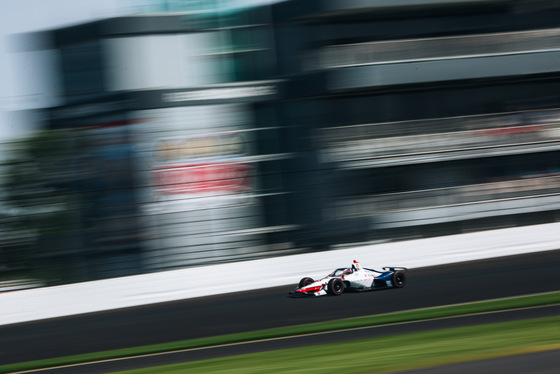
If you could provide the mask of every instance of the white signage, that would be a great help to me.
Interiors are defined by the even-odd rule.
[[[209,100],[230,99],[247,97],[264,96],[272,95],[276,94],[277,90],[275,86],[260,86],[256,87],[251,87],[216,88],[204,90],[169,93],[162,94],[162,102],[177,102],[196,101]]]

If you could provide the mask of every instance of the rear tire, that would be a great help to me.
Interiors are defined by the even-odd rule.
[[[336,296],[338,296],[342,294],[344,290],[344,284],[342,280],[338,278],[334,278],[329,281],[327,289],[329,294]]]
[[[401,288],[405,286],[406,284],[406,277],[405,273],[401,271],[398,271],[394,273],[392,277],[392,282],[395,288]]]
[[[315,281],[311,278],[307,277],[301,279],[298,285],[298,288],[302,288],[314,282]]]

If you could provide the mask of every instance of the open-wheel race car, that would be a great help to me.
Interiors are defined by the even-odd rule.
[[[347,290],[358,291],[365,291],[377,289],[392,288],[403,288],[406,284],[407,278],[405,273],[407,269],[403,267],[382,267],[383,271],[373,270],[375,269],[362,268],[355,259],[350,268],[339,268],[335,270],[330,274],[322,279],[316,280],[306,277],[301,279],[296,289],[289,294],[292,296],[307,296],[340,295]]]

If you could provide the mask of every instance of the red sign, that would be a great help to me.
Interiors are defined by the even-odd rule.
[[[245,163],[226,162],[224,163],[211,163],[180,165],[171,165],[161,166],[153,170],[154,176],[155,188],[158,193],[167,194],[199,193],[204,192],[228,192],[233,193],[247,191],[250,187],[250,183],[249,179],[251,168],[249,164]]]

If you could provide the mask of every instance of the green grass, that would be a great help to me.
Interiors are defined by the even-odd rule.
[[[271,329],[196,339],[107,351],[12,364],[0,366],[0,373],[6,373],[79,363],[142,355],[156,353],[204,347],[250,341],[338,330],[430,319],[486,312],[555,304],[560,303],[560,291],[550,293],[464,304],[415,310],[356,318],[338,320],[334,321]]]
[[[321,345],[303,348],[288,349],[179,364],[169,365],[130,371],[124,371],[119,374],[149,374],[218,373],[239,374],[278,373],[387,373],[397,371],[415,369],[495,357],[502,357],[515,354],[560,349],[560,317],[546,318],[448,329],[339,343]]]

